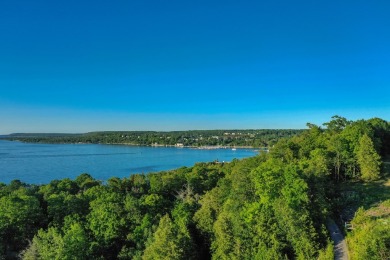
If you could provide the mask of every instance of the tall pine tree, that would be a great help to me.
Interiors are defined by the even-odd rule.
[[[368,181],[375,180],[380,178],[380,173],[381,159],[374,147],[373,141],[371,139],[366,133],[360,139],[359,143],[359,147],[357,153],[357,157],[358,163],[360,167],[361,173],[361,180]]]

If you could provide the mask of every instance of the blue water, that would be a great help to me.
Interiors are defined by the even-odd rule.
[[[253,149],[238,149],[234,151],[230,149],[220,149],[206,150],[186,148],[162,147],[145,147],[118,145],[73,144],[38,144],[15,142],[0,140],[0,182],[7,183],[15,179],[32,184],[43,184],[48,183],[52,180],[57,179],[69,178],[73,179],[82,173],[89,173],[96,179],[105,181],[111,177],[127,177],[132,174],[137,173],[144,173],[175,169],[184,166],[191,166],[198,162],[208,162],[216,160],[223,161],[230,161],[235,158],[239,159],[256,155],[256,153]]]

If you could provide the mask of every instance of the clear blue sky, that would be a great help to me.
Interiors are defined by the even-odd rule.
[[[178,1],[96,1],[2,0],[0,4],[0,134],[15,132],[82,132],[98,130],[163,130],[241,128],[304,128],[306,122],[321,124],[336,114],[352,119],[379,117],[390,121],[390,1],[362,0],[344,1],[288,1],[228,1]]]

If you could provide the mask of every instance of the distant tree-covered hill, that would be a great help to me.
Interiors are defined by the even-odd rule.
[[[74,137],[83,135],[81,134],[61,133],[60,133],[13,133],[9,135],[5,135],[2,137],[15,138],[46,138],[63,137]]]
[[[182,131],[165,132],[145,131],[120,131],[98,132],[92,132],[83,134],[12,134],[6,139],[13,140],[19,140],[25,142],[58,143],[84,143],[121,144],[142,145],[149,146],[153,145],[160,146],[173,146],[177,145],[182,146],[191,146],[195,147],[204,146],[234,146],[257,147],[269,147],[276,143],[279,139],[296,135],[304,130],[283,129],[271,130],[204,130]]]

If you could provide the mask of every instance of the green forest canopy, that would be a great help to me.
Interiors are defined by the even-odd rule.
[[[0,256],[13,260],[19,255],[24,259],[317,259],[333,259],[332,247],[325,226],[326,218],[337,217],[350,199],[361,207],[352,223],[356,227],[348,236],[353,259],[385,259],[390,257],[390,232],[388,224],[390,208],[390,198],[387,185],[381,186],[389,178],[386,160],[390,153],[390,127],[389,122],[376,118],[368,120],[349,121],[336,115],[324,128],[308,123],[309,129],[291,137],[279,140],[269,151],[250,158],[224,163],[199,163],[191,167],[184,167],[171,171],[146,174],[136,174],[123,179],[111,178],[105,184],[84,172],[74,180],[67,179],[55,180],[45,185],[31,185],[15,180],[8,185],[0,183]],[[354,188],[355,195],[346,198],[344,191]],[[365,192],[363,201],[358,200],[360,190]],[[381,187],[382,193],[372,193]],[[374,204],[381,199],[382,204]]]

